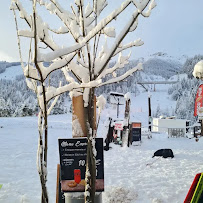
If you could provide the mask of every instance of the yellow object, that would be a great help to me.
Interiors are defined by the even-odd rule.
[[[200,177],[194,193],[192,198],[191,203],[198,203],[199,199],[200,198],[203,191],[203,174],[202,172]]]

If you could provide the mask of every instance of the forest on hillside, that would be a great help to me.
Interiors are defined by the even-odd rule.
[[[170,95],[171,99],[177,101],[177,102],[174,114],[178,118],[188,119],[194,121],[195,119],[193,115],[194,105],[194,99],[197,89],[201,82],[196,79],[192,76],[193,67],[199,60],[203,59],[203,56],[198,55],[191,58],[188,58],[182,66],[176,61],[168,61],[154,58],[150,59],[143,63],[143,71],[136,72],[132,76],[121,82],[116,84],[108,85],[98,88],[96,92],[97,96],[103,94],[106,98],[111,91],[123,93],[130,92],[135,95],[138,95],[142,91],[146,90],[136,84],[140,81],[160,80],[167,79],[179,73],[186,73],[188,77],[180,79],[179,83],[174,85],[168,89],[168,94]],[[23,75],[18,77],[14,80],[10,80],[0,79],[0,117],[21,116],[30,116],[38,113],[37,101],[34,94],[27,86]],[[67,104],[70,99],[68,93],[67,93],[60,96],[58,101],[51,114],[62,114],[72,110]],[[51,74],[49,81],[51,86],[58,86],[57,81],[61,80],[64,85],[66,82],[63,73],[61,71]],[[136,66],[141,60],[133,60],[128,63],[123,70],[119,70],[117,74],[122,75],[126,71]],[[0,73],[5,71],[5,69],[15,65],[19,65],[19,63],[14,63],[0,62]],[[157,109],[154,116],[164,115],[168,116],[166,111],[162,109]],[[113,61],[110,66],[114,65]]]

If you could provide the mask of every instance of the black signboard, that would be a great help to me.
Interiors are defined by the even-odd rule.
[[[61,175],[61,187],[62,191],[67,192],[81,192],[85,191],[85,175],[86,167],[87,145],[87,139],[85,138],[79,138],[75,139],[59,139],[59,148]],[[96,191],[104,191],[104,172],[103,149],[103,138],[96,138],[95,147],[97,152],[96,161]]]
[[[132,141],[141,141],[141,128],[132,128]]]

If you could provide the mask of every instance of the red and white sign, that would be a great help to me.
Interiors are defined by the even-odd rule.
[[[200,110],[202,106],[203,108],[203,84],[201,84],[198,89],[196,94],[195,103],[194,112],[194,116],[198,116],[200,114]]]
[[[121,123],[115,123],[114,129],[117,130],[123,130],[123,124]]]

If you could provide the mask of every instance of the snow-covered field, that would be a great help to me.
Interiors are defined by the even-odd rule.
[[[203,138],[197,142],[193,139],[183,138],[168,138],[166,134],[152,134],[152,139],[148,139],[143,134],[141,146],[121,147],[117,145],[111,144],[112,149],[108,151],[104,151],[105,171],[105,191],[103,194],[103,202],[108,203],[117,202],[128,203],[182,203],[194,178],[195,174],[203,171]],[[21,118],[0,118],[0,149],[0,184],[4,184],[0,191],[0,203],[35,203],[40,202],[40,186],[39,179],[36,167],[36,156],[38,136],[37,127],[37,117],[25,117]],[[49,138],[48,161],[48,187],[50,199],[50,203],[55,203],[56,177],[56,166],[59,162],[58,145],[57,138],[70,138],[72,133],[71,120],[71,113],[66,115],[49,116]],[[143,93],[136,97],[132,97],[131,116],[131,120],[142,120],[143,126],[147,124],[147,93]],[[174,107],[175,103],[169,100],[166,92],[152,92],[152,108],[155,109],[158,103],[164,107],[169,106]],[[98,137],[105,137],[107,132],[105,119],[106,120],[108,114],[115,114],[117,110],[108,108],[103,112],[98,131]],[[153,153],[157,150],[162,148],[171,148],[176,158],[172,159],[152,158]]]

